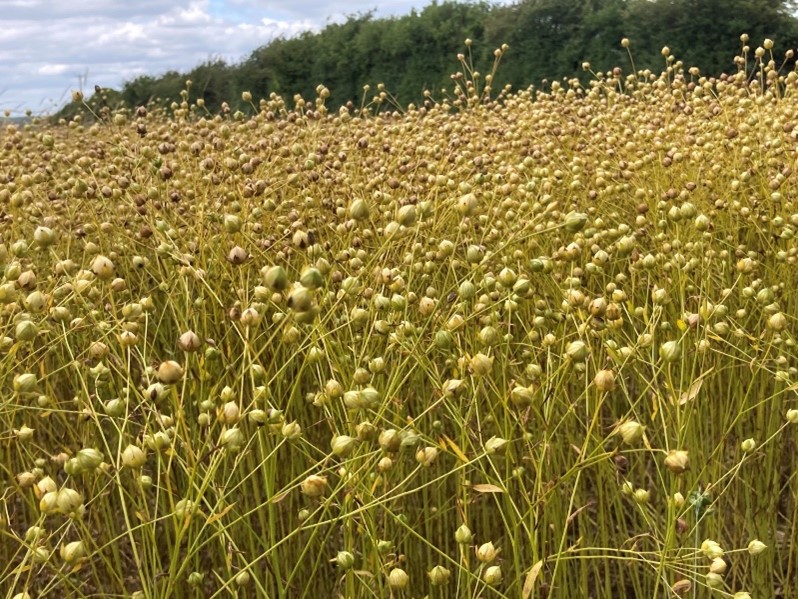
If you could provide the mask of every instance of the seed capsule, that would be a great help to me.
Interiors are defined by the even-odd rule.
[[[642,438],[645,431],[645,427],[636,421],[631,420],[625,422],[618,426],[617,432],[621,435],[623,442],[630,445],[635,443]]]
[[[82,558],[85,554],[85,547],[83,541],[74,541],[61,546],[59,552],[62,559],[67,563],[71,564]]]
[[[105,280],[112,279],[115,275],[115,265],[110,259],[102,255],[98,255],[94,259],[91,266],[91,270],[98,279]]]
[[[475,550],[477,560],[483,563],[490,563],[494,561],[498,555],[499,551],[494,546],[492,542],[488,542],[479,546]]]
[[[301,483],[300,488],[301,492],[307,496],[313,498],[322,496],[326,490],[327,484],[327,477],[315,475],[310,475]]]
[[[432,585],[437,586],[441,586],[446,585],[449,581],[451,574],[450,570],[440,565],[436,565],[427,573],[430,581]]]
[[[136,469],[142,467],[146,461],[146,454],[140,447],[130,444],[122,451],[122,462],[123,466]]]
[[[501,582],[503,577],[502,572],[500,566],[490,566],[484,571],[483,579],[487,585],[491,586],[495,586]]]
[[[688,452],[681,450],[670,450],[664,460],[665,466],[672,472],[676,474],[681,474],[690,468]]]
[[[406,588],[409,582],[409,576],[406,571],[400,568],[393,568],[388,575],[388,586],[393,589],[398,589],[400,590]]]
[[[166,385],[175,384],[182,379],[184,372],[182,367],[178,362],[171,360],[160,363],[157,374],[159,381]]]
[[[614,390],[616,386],[615,381],[615,373],[611,370],[599,370],[594,377],[594,384],[599,391],[606,392],[610,392]]]

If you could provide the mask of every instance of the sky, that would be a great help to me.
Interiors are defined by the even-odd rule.
[[[72,90],[92,92],[95,85],[120,89],[125,81],[144,74],[157,76],[169,70],[185,71],[208,60],[220,58],[232,63],[243,60],[255,49],[280,36],[289,37],[308,30],[318,31],[328,23],[345,21],[347,16],[373,10],[376,17],[407,14],[414,8],[421,10],[431,0],[35,0],[0,0],[0,111],[9,110],[17,117],[29,109],[35,114],[52,113],[70,99]]]

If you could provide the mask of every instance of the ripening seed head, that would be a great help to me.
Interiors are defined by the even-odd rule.
[[[688,452],[683,450],[670,450],[664,460],[664,465],[672,472],[676,474],[681,474],[690,468]]]
[[[182,379],[184,372],[183,367],[177,362],[169,359],[168,361],[162,362],[158,368],[157,375],[160,382],[166,385],[174,384]]]
[[[464,545],[468,545],[472,542],[473,538],[472,530],[467,526],[464,522],[455,532],[455,539],[458,544]]]
[[[305,479],[303,480],[300,486],[301,492],[307,496],[314,498],[323,495],[327,486],[327,477],[315,475],[310,475]]]
[[[488,542],[479,546],[475,550],[476,556],[478,560],[483,563],[490,563],[494,561],[498,555],[499,550],[495,548],[492,542]]]
[[[441,565],[437,565],[427,572],[430,581],[432,585],[437,586],[442,586],[448,583],[450,578],[451,574],[450,570]]]
[[[634,444],[642,438],[646,428],[638,422],[633,420],[628,421],[624,422],[618,426],[617,431],[620,435],[624,443],[629,444]]]
[[[490,586],[494,586],[498,584],[502,581],[502,572],[500,566],[489,566],[485,571],[483,575],[483,579],[486,584]]]
[[[406,571],[400,568],[394,568],[389,572],[387,581],[390,588],[400,590],[406,588],[409,582],[409,576]]]
[[[758,555],[765,551],[768,547],[764,543],[756,539],[751,541],[748,545],[748,550],[749,554],[753,556]]]

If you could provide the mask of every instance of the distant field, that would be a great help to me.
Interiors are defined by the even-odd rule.
[[[795,597],[798,593],[798,447],[796,177],[798,73],[779,71],[767,43],[737,75],[709,79],[666,56],[664,73],[595,72],[590,86],[565,81],[540,91],[491,90],[467,67],[449,96],[399,110],[387,92],[363,110],[326,110],[323,86],[315,98],[251,98],[248,113],[209,114],[187,93],[171,110],[107,111],[63,124],[7,125],[0,139],[0,385],[0,468],[0,587],[11,597],[431,597]]]

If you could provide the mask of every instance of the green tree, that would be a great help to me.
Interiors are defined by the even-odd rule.
[[[740,33],[749,33],[753,49],[767,37],[773,39],[780,52],[798,45],[798,22],[794,15],[797,2],[782,0],[523,0],[511,5],[496,6],[483,2],[446,1],[433,3],[403,16],[377,20],[371,12],[352,15],[341,23],[331,23],[318,33],[306,32],[295,38],[279,38],[254,50],[245,61],[232,66],[219,59],[202,63],[187,73],[168,72],[160,76],[142,76],[125,83],[121,97],[130,107],[158,99],[163,104],[179,100],[187,79],[193,80],[192,97],[203,96],[208,110],[217,111],[225,100],[235,109],[241,107],[241,91],[250,91],[256,99],[274,92],[283,96],[290,106],[294,93],[312,101],[318,84],[323,84],[332,92],[327,104],[333,109],[349,101],[359,103],[365,85],[383,84],[403,104],[421,101],[426,89],[438,97],[442,87],[451,88],[450,74],[463,68],[456,60],[457,52],[469,53],[462,42],[471,38],[474,66],[484,73],[492,66],[494,49],[506,43],[510,46],[493,86],[496,90],[508,82],[516,89],[563,77],[589,77],[581,69],[582,61],[589,61],[593,69],[602,72],[616,66],[629,68],[627,54],[620,46],[621,37],[630,37],[636,67],[657,70],[664,64],[660,51],[666,45],[687,66],[698,66],[706,75],[736,70],[733,57],[740,52]]]

